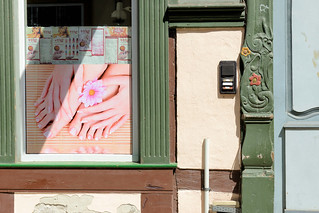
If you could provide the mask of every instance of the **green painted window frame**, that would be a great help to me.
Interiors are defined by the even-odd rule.
[[[138,4],[139,14],[139,26],[138,30],[139,36],[138,43],[138,99],[139,153],[140,160],[139,163],[95,162],[36,162],[32,163],[16,162],[16,145],[19,132],[17,122],[21,116],[19,113],[20,104],[17,97],[22,89],[18,86],[20,77],[15,60],[18,56],[14,48],[14,33],[16,29],[15,24],[16,22],[14,14],[17,10],[17,0],[0,0],[0,46],[5,47],[0,49],[0,117],[0,167],[69,167],[114,167],[118,168],[135,167],[158,167],[162,168],[166,167],[176,167],[175,162],[170,162],[169,137],[169,113],[168,58],[168,24],[164,19],[165,13],[167,6],[167,0],[139,0]]]

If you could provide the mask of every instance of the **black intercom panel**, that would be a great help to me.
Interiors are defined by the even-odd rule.
[[[221,94],[236,94],[236,61],[220,61],[219,66],[219,90]]]

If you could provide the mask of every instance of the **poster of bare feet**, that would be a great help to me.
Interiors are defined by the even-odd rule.
[[[54,153],[63,154],[132,154],[131,95],[131,66],[129,62],[120,64],[103,63],[89,64],[82,63],[66,64],[60,62],[57,64],[52,63],[44,64],[27,64],[26,69],[26,124],[27,154]],[[94,30],[100,33],[95,35],[94,40],[99,42],[99,46],[95,47],[95,43],[91,41],[91,50],[95,51],[95,56],[104,58],[106,52],[100,44],[105,43],[105,37],[100,34],[106,32],[103,30]],[[76,45],[81,45],[78,37],[67,35],[60,42],[60,46],[67,48],[70,42],[73,49],[73,41],[79,41],[75,45],[75,56],[77,49]],[[45,40],[47,48],[53,45],[57,42],[52,39],[51,43]],[[34,44],[32,49],[39,49],[41,54],[41,44],[39,48]],[[63,57],[74,54],[66,51]],[[72,28],[68,28],[78,33],[79,31]]]

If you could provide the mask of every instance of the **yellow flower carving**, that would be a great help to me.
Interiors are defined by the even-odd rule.
[[[242,55],[247,56],[251,53],[250,49],[247,47],[243,47],[241,53]]]

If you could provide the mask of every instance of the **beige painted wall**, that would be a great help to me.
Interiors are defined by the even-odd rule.
[[[139,213],[141,210],[140,206],[141,200],[141,196],[139,193],[125,194],[117,194],[113,193],[103,194],[102,193],[98,194],[91,193],[81,194],[51,194],[19,193],[15,193],[14,198],[14,213],[27,213],[32,212],[36,213],[45,211],[46,212],[65,213],[63,212],[74,213],[84,212],[109,213]]]
[[[202,145],[204,138],[210,138],[211,142],[210,149],[210,169],[240,169],[240,108],[239,87],[236,95],[220,95],[218,89],[218,65],[221,60],[236,60],[239,74],[239,55],[243,39],[243,28],[229,29],[178,29],[177,32],[177,159],[179,168],[187,168],[198,169],[203,168],[202,160],[203,156],[203,149]]]
[[[203,192],[199,190],[179,190],[178,193],[178,211],[181,213],[200,213],[204,211],[204,192]],[[237,201],[240,199],[239,198],[238,194],[229,193],[215,192],[210,192],[209,203],[210,205],[217,201]]]

